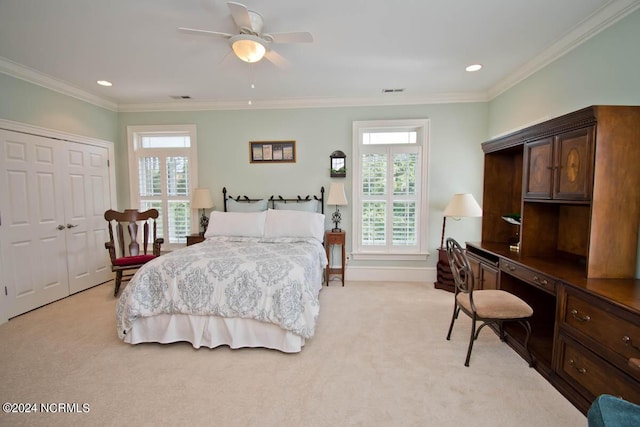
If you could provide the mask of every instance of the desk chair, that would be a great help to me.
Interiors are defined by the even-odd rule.
[[[475,282],[472,270],[465,252],[456,240],[449,237],[446,241],[447,255],[455,285],[454,310],[446,340],[450,340],[453,327],[460,311],[471,317],[472,323],[470,338],[465,364],[468,368],[473,345],[483,327],[490,324],[498,324],[501,340],[504,341],[503,322],[514,321],[522,325],[526,332],[524,344],[525,349],[529,355],[529,367],[533,366],[533,358],[528,348],[528,343],[531,332],[531,327],[528,319],[533,315],[533,309],[525,302],[518,297],[503,290],[474,290]],[[481,325],[476,331],[476,321],[482,321]]]

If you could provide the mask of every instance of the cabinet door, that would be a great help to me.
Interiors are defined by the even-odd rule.
[[[593,160],[592,155],[593,151],[592,147],[593,143],[594,127],[586,128],[558,135],[555,140],[556,154],[556,161],[554,191],[553,198],[565,200],[590,200],[591,196]]]
[[[478,290],[482,289],[481,272],[481,262],[472,256],[468,255],[467,257],[473,274],[474,280],[474,289]]]
[[[525,172],[523,197],[531,199],[551,199],[553,186],[552,184],[553,168],[553,138],[551,137],[528,143],[525,146]]]
[[[482,289],[498,289],[498,270],[495,268],[485,264],[480,264],[481,274],[481,279],[480,283],[482,284]]]
[[[498,289],[498,269],[486,263],[480,258],[468,253],[468,259],[472,270],[475,283],[475,290],[488,289]]]

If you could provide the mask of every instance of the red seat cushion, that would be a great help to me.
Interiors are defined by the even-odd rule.
[[[121,266],[126,266],[130,265],[143,264],[155,258],[155,256],[150,254],[145,255],[140,255],[117,258],[114,262],[114,265]]]

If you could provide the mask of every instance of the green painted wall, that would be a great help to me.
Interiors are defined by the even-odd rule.
[[[478,142],[483,140],[487,133],[487,103],[471,103],[466,104],[442,104],[411,106],[292,109],[148,113],[121,113],[119,122],[120,132],[116,155],[118,175],[118,200],[121,207],[129,204],[126,134],[126,127],[130,125],[163,124],[196,124],[198,135],[198,185],[211,189],[217,210],[222,210],[222,189],[225,185],[232,195],[264,196],[273,195],[289,196],[315,194],[323,185],[327,191],[332,180],[329,176],[329,154],[337,149],[346,152],[349,171],[352,158],[352,122],[358,120],[430,118],[429,229],[429,250],[434,251],[439,245],[443,209],[455,192],[472,192],[481,202],[483,155]],[[297,160],[295,164],[250,164],[249,159],[249,140],[296,140]],[[461,222],[450,222],[449,234],[463,240],[480,240],[480,219],[469,219]],[[341,208],[343,221],[340,227],[351,230],[351,206]],[[344,179],[348,200],[351,200],[351,174]],[[424,263],[396,263],[391,265],[425,266]],[[427,264],[434,267],[436,260],[430,259]],[[361,260],[358,265],[367,265]]]
[[[551,118],[592,105],[640,105],[640,47],[640,9],[606,29],[496,98],[489,103],[489,136],[495,135],[520,128],[530,123],[547,118]]]
[[[117,121],[117,113],[33,84],[4,74],[0,73],[0,118],[79,135],[115,142],[118,134]]]

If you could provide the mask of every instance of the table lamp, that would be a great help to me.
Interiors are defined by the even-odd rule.
[[[207,228],[208,224],[208,218],[205,213],[205,209],[213,208],[214,204],[210,192],[208,188],[196,188],[193,192],[191,206],[191,208],[196,209],[201,209],[200,226],[200,234],[203,235]]]
[[[334,222],[335,226],[332,230],[334,232],[338,232],[343,231],[339,228],[339,224],[341,220],[341,215],[339,211],[338,206],[347,206],[347,201],[345,191],[343,183],[331,183],[328,196],[327,205],[336,205],[336,211],[332,215],[332,222]]]

